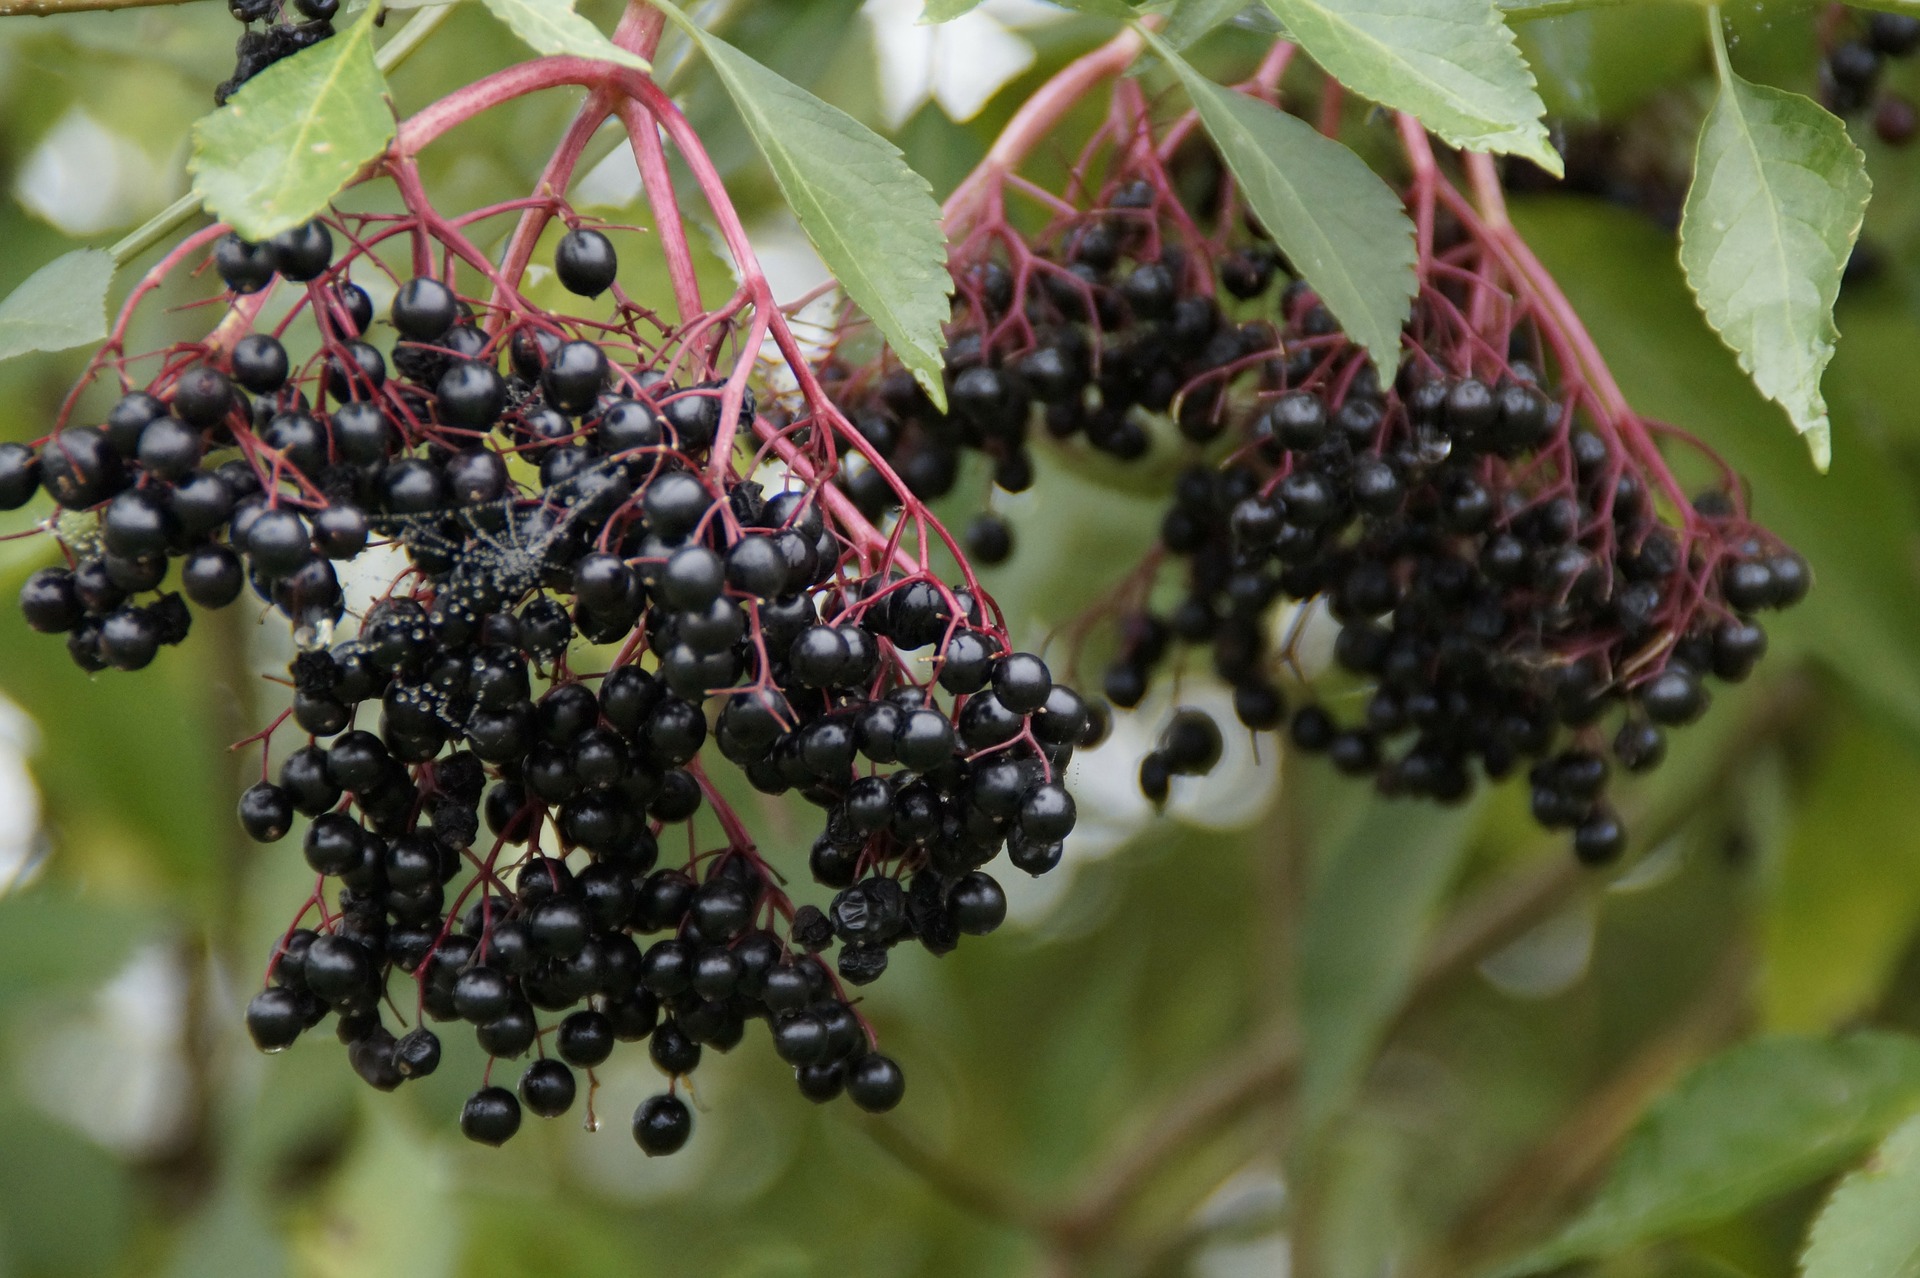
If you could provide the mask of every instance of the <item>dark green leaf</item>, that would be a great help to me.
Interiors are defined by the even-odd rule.
[[[30,351],[55,351],[96,341],[107,333],[106,298],[114,271],[113,257],[102,249],[77,249],[62,255],[33,273],[0,302],[0,361]]]
[[[1702,128],[1681,228],[1680,259],[1702,311],[1764,395],[1780,404],[1806,440],[1817,468],[1826,470],[1831,460],[1831,429],[1820,383],[1838,335],[1831,316],[1842,273],[1860,229],[1871,188],[1863,156],[1837,118],[1806,97],[1748,83],[1733,73],[1720,50],[1721,90]]]
[[[1706,1062],[1655,1104],[1629,1137],[1596,1200],[1555,1240],[1500,1273],[1527,1275],[1717,1222],[1828,1174],[1859,1155],[1920,1104],[1920,1039],[1869,1031],[1836,1039],[1774,1038],[1739,1045]]]
[[[1303,1130],[1314,1132],[1339,1107],[1362,1074],[1387,1023],[1407,991],[1433,915],[1459,865],[1476,807],[1433,808],[1373,801],[1329,851],[1309,891],[1299,945],[1300,1016],[1303,1053],[1300,1097]]]
[[[1900,1126],[1875,1153],[1868,1165],[1845,1178],[1833,1193],[1812,1227],[1800,1270],[1804,1278],[1920,1278],[1920,1162],[1920,1117]]]
[[[396,130],[384,79],[374,60],[372,39],[375,5],[348,29],[268,68],[248,82],[223,108],[204,118],[194,129],[194,153],[189,163],[196,191],[208,209],[247,239],[260,240],[297,225],[317,214],[364,166],[380,155]]]
[[[1426,127],[1450,143],[1463,149],[1505,152],[1526,157],[1557,176],[1562,170],[1561,159],[1550,144],[1534,79],[1492,0],[1263,0],[1311,57],[1349,89],[1380,104],[1416,115]]]
[[[1263,102],[1208,81],[1158,37],[1147,36],[1178,76],[1259,219],[1350,335],[1367,347],[1388,382],[1398,365],[1401,329],[1416,289],[1414,229],[1398,197],[1359,157],[1298,119]]]
[[[649,69],[649,62],[635,54],[619,48],[600,30],[575,11],[571,0],[484,0],[486,7],[530,47],[543,54],[576,56],[615,63],[643,71]]]
[[[939,208],[925,179],[913,170],[897,148],[852,117],[825,102],[664,6],[700,45],[729,92],[805,233],[849,298],[873,320],[898,356],[940,406],[945,406],[942,353],[950,287]]]

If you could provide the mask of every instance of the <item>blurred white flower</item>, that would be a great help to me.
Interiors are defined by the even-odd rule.
[[[37,732],[31,719],[4,695],[0,695],[0,896],[28,882],[43,844],[38,793],[26,763],[37,743]]]
[[[97,992],[92,1002],[48,1025],[28,1047],[21,1081],[41,1107],[110,1149],[138,1157],[169,1147],[189,1117],[186,1106],[191,1087],[183,1040],[187,1008],[187,974],[172,946],[156,942],[137,949],[125,967]]]
[[[82,236],[138,223],[172,199],[179,184],[170,163],[154,158],[131,138],[107,128],[78,107],[73,107],[52,127],[20,167],[14,188],[15,197],[30,211],[69,235]]]
[[[933,99],[951,119],[962,123],[977,114],[1004,86],[1031,66],[1036,56],[1031,44],[1015,32],[1072,16],[1066,10],[1034,0],[988,0],[963,16],[942,24],[922,24],[924,0],[868,0],[862,11],[874,30],[883,108],[890,126],[897,128],[926,102]]]

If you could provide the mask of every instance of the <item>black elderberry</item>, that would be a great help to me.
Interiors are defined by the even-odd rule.
[[[592,298],[604,292],[615,282],[618,270],[617,256],[609,239],[601,232],[587,228],[574,228],[561,237],[555,252],[555,270],[563,286],[577,295]]]
[[[226,287],[236,294],[247,295],[259,292],[271,282],[275,268],[271,251],[264,245],[250,243],[230,232],[216,241],[213,257],[215,268]]]
[[[245,548],[254,568],[268,577],[284,577],[299,568],[312,553],[310,534],[305,520],[295,511],[281,508],[264,510],[247,528]]]
[[[1675,662],[1637,690],[1641,705],[1654,724],[1679,725],[1692,722],[1704,712],[1709,698],[1706,690],[1692,670]]]
[[[402,336],[417,342],[430,343],[443,336],[460,318],[458,299],[447,285],[432,277],[418,277],[404,283],[397,292],[390,312],[391,321]]]
[[[1004,920],[1007,912],[1007,899],[998,882],[983,872],[973,870],[955,882],[948,896],[948,908],[957,930],[970,935],[985,935],[997,929]]]
[[[74,574],[64,569],[46,568],[33,573],[23,585],[20,596],[20,607],[27,624],[33,629],[42,633],[62,633],[72,630],[82,619],[83,605],[76,589]]]
[[[654,1031],[649,1042],[649,1054],[656,1066],[671,1076],[687,1074],[696,1069],[703,1055],[702,1045],[691,1038],[674,1019],[664,1020]]]
[[[393,1047],[393,1062],[396,1069],[403,1077],[411,1079],[427,1077],[436,1071],[441,1058],[441,1042],[433,1031],[421,1026],[400,1037]]]
[[[1618,818],[1605,805],[1601,805],[1595,812],[1576,826],[1573,843],[1575,855],[1585,865],[1599,865],[1614,861],[1624,851],[1627,839],[1625,830]]]
[[[475,361],[464,361],[451,366],[439,380],[436,393],[440,415],[448,424],[475,431],[484,431],[491,428],[504,409],[507,397],[507,387],[497,370],[487,364]]]
[[[634,1137],[643,1152],[650,1157],[672,1155],[684,1146],[692,1130],[692,1115],[683,1102],[671,1094],[662,1094],[647,1099],[637,1108],[632,1125]]]
[[[866,1053],[848,1064],[845,1079],[846,1093],[860,1108],[872,1113],[883,1113],[896,1107],[905,1094],[905,1077],[899,1066],[888,1057],[875,1053]]]
[[[1028,653],[1013,653],[999,660],[994,667],[992,681],[995,697],[1007,713],[1013,716],[1024,716],[1040,709],[1046,704],[1053,685],[1049,669],[1040,658]]]
[[[549,360],[542,376],[542,383],[549,401],[562,412],[574,414],[583,413],[594,405],[607,381],[609,367],[606,355],[596,343],[573,339],[560,345]]]
[[[261,843],[273,843],[284,837],[290,830],[294,815],[293,802],[285,791],[269,782],[261,781],[242,793],[238,808],[239,819],[248,836]]]
[[[232,350],[233,377],[247,390],[259,395],[271,394],[285,386],[290,370],[289,357],[282,343],[269,334],[251,333],[241,339]]]
[[[140,669],[151,663],[161,644],[162,635],[153,614],[144,608],[122,607],[107,615],[101,622],[98,638],[98,648],[101,658],[114,668],[127,671]]]
[[[40,457],[40,482],[58,504],[69,510],[83,510],[99,504],[124,486],[124,470],[120,457],[102,432],[81,428],[71,428],[56,435],[43,447]]]
[[[1189,708],[1177,711],[1161,736],[1158,750],[1170,771],[1183,775],[1202,775],[1210,771],[1219,763],[1223,749],[1222,735],[1215,720],[1203,711]]]
[[[522,1120],[521,1105],[513,1093],[502,1087],[490,1086],[476,1091],[464,1104],[460,1119],[461,1132],[471,1140],[492,1146],[502,1145],[518,1131]]]
[[[538,1032],[536,1019],[531,1008],[517,1002],[497,1017],[478,1027],[474,1035],[478,1044],[491,1055],[511,1059],[524,1054],[536,1039]]]
[[[264,990],[249,1002],[245,1015],[247,1029],[256,1047],[265,1052],[277,1052],[291,1045],[306,1026],[306,1014],[299,995],[291,989],[275,987]]]
[[[576,1084],[572,1071],[560,1061],[551,1058],[533,1061],[524,1072],[518,1084],[519,1095],[528,1110],[541,1117],[558,1117],[572,1107],[576,1094]]]

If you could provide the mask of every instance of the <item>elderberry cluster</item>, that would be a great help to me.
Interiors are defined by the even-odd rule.
[[[1613,765],[1637,773],[1661,762],[1667,728],[1696,720],[1709,703],[1709,679],[1742,680],[1766,650],[1756,611],[1797,603],[1810,585],[1807,565],[1743,515],[1726,491],[1682,502],[1657,452],[1591,412],[1553,380],[1550,356],[1534,323],[1516,319],[1498,345],[1463,329],[1471,289],[1496,282],[1428,279],[1404,334],[1405,358],[1391,387],[1267,240],[1221,196],[1184,208],[1165,170],[1115,174],[1080,210],[1034,242],[976,236],[952,267],[958,296],[948,346],[951,411],[943,413],[886,363],[838,371],[833,383],[867,438],[921,496],[947,491],[963,448],[988,452],[1000,487],[1024,487],[1035,425],[1062,446],[1133,461],[1176,432],[1191,460],[1176,473],[1160,535],[1161,579],[1177,564],[1179,590],[1164,603],[1133,582],[1118,607],[1117,652],[1102,680],[1108,701],[1137,707],[1160,672],[1201,653],[1232,690],[1238,719],[1251,732],[1289,730],[1293,743],[1390,794],[1460,802],[1477,782],[1526,771],[1541,824],[1571,830],[1577,856],[1598,863],[1621,853],[1627,834],[1604,793]],[[1164,802],[1176,777],[1208,772],[1222,755],[1218,724],[1191,709],[1177,714],[1139,768],[1143,793]],[[1281,608],[1306,602],[1339,624],[1336,676],[1317,700],[1291,707],[1280,680],[1295,665],[1296,630],[1280,638]],[[852,463],[841,477],[849,493],[870,511],[888,500],[875,471]],[[988,516],[970,531],[986,558],[1012,550],[1002,524]],[[1205,239],[1188,230],[1209,213],[1220,228]]]
[[[903,1096],[903,1071],[877,1050],[850,991],[880,978],[901,943],[943,954],[1004,920],[1007,897],[988,869],[1004,850],[1014,868],[1036,875],[1056,865],[1076,814],[1060,772],[1093,728],[1089,707],[1035,656],[1013,651],[988,599],[866,553],[805,483],[771,494],[717,453],[727,381],[680,383],[641,348],[624,298],[611,325],[514,307],[490,314],[431,274],[401,281],[383,331],[320,221],[264,244],[220,240],[213,262],[235,297],[282,279],[304,285],[321,342],[304,361],[271,333],[171,351],[151,384],[124,394],[101,427],[68,427],[35,447],[0,447],[0,507],[18,508],[43,487],[63,511],[54,527],[72,563],[34,574],[20,600],[33,628],[63,634],[83,669],[138,669],[186,633],[189,607],[224,608],[250,590],[295,628],[290,718],[307,739],[240,799],[240,822],[262,844],[297,836],[317,887],[276,951],[246,1023],[262,1050],[280,1051],[331,1016],[359,1076],[382,1091],[435,1071],[442,1046],[433,1024],[464,1022],[494,1061],[531,1057],[514,1090],[488,1083],[466,1102],[462,1131],[490,1145],[512,1137],[523,1114],[561,1115],[617,1042],[648,1040],[651,1059],[674,1083],[635,1112],[633,1134],[649,1155],[678,1150],[692,1128],[677,1082],[763,1019],[804,1096],[886,1111]],[[708,775],[717,755],[764,794],[796,793],[826,814],[808,861],[821,903],[795,903]],[[613,288],[618,261],[606,235],[577,227],[559,241],[555,274],[575,294],[595,298]],[[337,569],[385,546],[404,549],[408,565],[341,640],[347,601]],[[574,638],[617,647],[594,674],[576,669]],[[696,818],[705,811],[725,841],[703,851]],[[759,420],[750,389],[737,408],[743,431]],[[149,600],[178,561],[180,591]]]
[[[247,82],[273,64],[334,35],[332,20],[339,8],[339,0],[292,0],[290,7],[285,0],[227,0],[231,16],[248,27],[236,43],[236,65],[232,76],[215,89],[215,105],[221,106]],[[252,27],[255,23],[265,24],[258,31]]]
[[[1920,50],[1920,18],[1905,14],[1874,12],[1859,18],[1849,14],[1848,22],[1856,27],[1856,33],[1831,45],[1820,66],[1820,84],[1823,100],[1836,113],[1844,116],[1860,114],[1871,108],[1876,136],[1891,146],[1906,146],[1920,131],[1920,113],[1911,99],[1896,91],[1883,88],[1880,82],[1888,60],[1906,60]]]

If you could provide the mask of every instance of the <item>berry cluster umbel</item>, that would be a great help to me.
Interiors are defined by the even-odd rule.
[[[1666,731],[1705,712],[1711,679],[1743,680],[1766,649],[1756,612],[1797,602],[1810,585],[1806,563],[1745,517],[1734,480],[1688,502],[1655,444],[1665,430],[1610,410],[1571,367],[1552,315],[1506,274],[1465,207],[1431,244],[1394,384],[1382,386],[1369,359],[1233,199],[1221,165],[1189,138],[1176,176],[1142,118],[1080,171],[1109,174],[1037,238],[1023,237],[993,208],[957,230],[946,414],[888,361],[831,369],[828,381],[851,419],[921,498],[949,491],[963,450],[985,451],[999,487],[1018,491],[1032,480],[1031,439],[1131,462],[1148,456],[1158,435],[1181,452],[1153,560],[1121,581],[1111,604],[1118,653],[1103,675],[1108,700],[1136,707],[1160,673],[1205,653],[1250,732],[1289,731],[1294,744],[1393,794],[1460,802],[1480,779],[1527,774],[1538,821],[1572,831],[1575,853],[1596,864],[1620,855],[1627,833],[1605,792],[1612,767],[1641,772],[1663,759]],[[1336,694],[1291,707],[1281,679],[1293,663],[1300,618],[1278,643],[1279,609],[1298,603],[1326,610],[1338,625]],[[1143,793],[1163,802],[1176,776],[1209,771],[1222,755],[1219,728],[1198,711],[1181,711],[1139,767]],[[857,461],[840,478],[862,509],[877,516],[893,498]],[[987,515],[970,530],[975,550],[988,560],[1012,550],[1003,524]],[[1178,566],[1178,589],[1153,591]]]
[[[41,489],[62,509],[56,527],[71,562],[33,575],[20,600],[30,626],[64,636],[83,669],[137,669],[185,634],[192,609],[230,606],[250,590],[295,628],[290,718],[307,739],[241,797],[240,822],[261,843],[297,838],[317,886],[277,950],[246,1021],[260,1048],[278,1051],[331,1016],[356,1073],[381,1090],[434,1071],[441,1053],[435,1026],[464,1021],[494,1061],[531,1057],[514,1092],[489,1082],[469,1099],[460,1123],[470,1138],[495,1145],[515,1134],[524,1109],[557,1116],[618,1041],[643,1041],[672,1084],[637,1110],[633,1134],[649,1155],[678,1150],[692,1127],[677,1082],[762,1020],[805,1097],[886,1111],[902,1098],[902,1070],[877,1051],[851,991],[878,979],[908,941],[940,955],[1002,923],[1007,899],[989,869],[1001,855],[1031,875],[1054,867],[1076,813],[1059,773],[1090,730],[1089,708],[1035,656],[1014,651],[989,600],[921,569],[867,523],[842,519],[798,469],[770,493],[716,446],[729,410],[746,440],[766,426],[750,387],[716,372],[722,350],[642,337],[642,312],[618,291],[613,242],[579,226],[559,240],[554,269],[575,295],[615,295],[611,323],[468,299],[433,273],[402,278],[382,324],[349,268],[385,269],[370,245],[427,226],[369,219],[363,224],[312,222],[262,245],[223,237],[211,254],[238,316],[275,279],[303,288],[319,349],[297,360],[281,335],[260,331],[166,352],[159,375],[120,398],[101,427],[66,427],[34,447],[0,447],[0,507],[19,508]],[[826,814],[808,863],[822,901],[797,905],[707,774],[721,760],[767,795],[794,791]],[[333,639],[347,612],[337,569],[386,544],[404,548],[409,563],[343,641]],[[619,647],[603,672],[577,671],[573,639]],[[783,430],[831,430],[785,408]],[[700,813],[725,839],[703,848]]]

